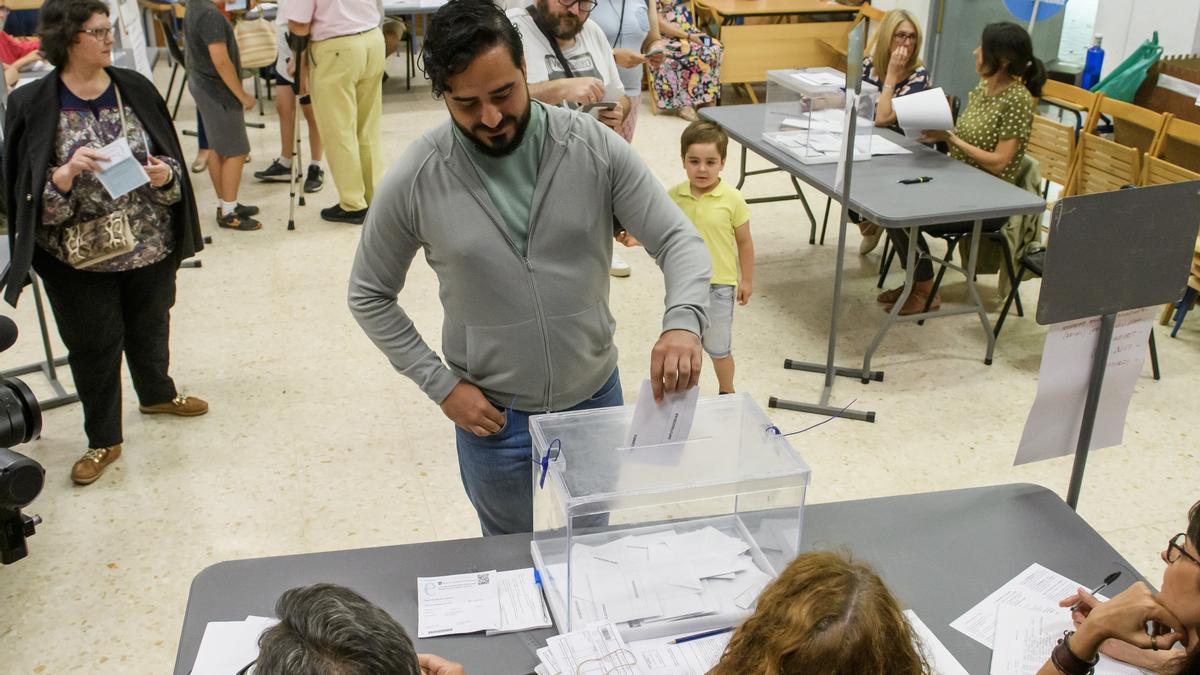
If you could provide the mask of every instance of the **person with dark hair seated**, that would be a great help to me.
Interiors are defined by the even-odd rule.
[[[719,663],[710,671],[708,675],[769,675],[848,674],[928,675],[932,670],[919,649],[912,629],[893,595],[873,568],[833,552],[812,552],[799,555],[760,595],[755,612],[734,633]]]
[[[1091,672],[1101,652],[1111,657],[1163,675],[1200,675],[1200,529],[1200,501],[1190,508],[1187,529],[1171,538],[1160,555],[1166,564],[1160,592],[1154,594],[1144,582],[1138,582],[1107,602],[1101,602],[1084,589],[1060,602],[1061,607],[1078,606],[1073,615],[1077,631],[1063,637],[1037,675],[1083,675]],[[1147,632],[1148,622],[1153,622],[1154,630]],[[1178,641],[1185,649],[1172,648]]]
[[[417,654],[404,628],[382,609],[346,587],[327,583],[321,583],[286,590],[277,601],[275,611],[280,622],[262,633],[259,639],[259,657],[242,672],[260,675],[466,675],[461,665],[432,654]]]
[[[952,157],[1015,184],[1029,139],[1036,100],[1046,79],[1045,67],[1034,55],[1029,35],[1022,26],[1009,22],[990,23],[983,31],[980,46],[974,50],[976,70],[982,79],[969,96],[969,102],[959,117],[954,131],[925,131],[919,139],[924,142],[947,142]],[[928,300],[931,311],[940,308],[941,298],[935,295],[932,300],[934,271],[931,261],[923,255],[917,258],[913,289],[898,313],[902,316],[923,312]],[[888,235],[902,264],[907,264],[906,256],[910,242],[906,229],[888,229]],[[880,293],[877,299],[889,312],[904,292],[903,286]],[[971,227],[971,223],[951,223],[922,228],[923,232],[958,232]],[[1007,217],[983,220],[983,232],[999,231],[1008,221]],[[917,243],[922,254],[929,254],[928,244],[922,234]]]

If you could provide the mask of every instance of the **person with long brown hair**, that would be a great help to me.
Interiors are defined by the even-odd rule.
[[[917,647],[913,632],[897,601],[876,572],[867,565],[832,552],[810,552],[797,557],[760,596],[755,613],[737,629],[719,663],[708,675],[743,675],[749,671],[763,675],[858,675],[866,673],[887,673],[891,675],[927,675],[932,669]]]

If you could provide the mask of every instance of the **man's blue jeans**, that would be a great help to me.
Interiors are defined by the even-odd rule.
[[[466,493],[477,512],[484,536],[533,531],[533,479],[532,442],[528,427],[529,413],[508,409],[505,426],[498,433],[485,437],[479,437],[456,426],[456,440],[461,476]],[[609,379],[592,397],[569,409],[575,411],[624,405],[618,370],[614,370]]]

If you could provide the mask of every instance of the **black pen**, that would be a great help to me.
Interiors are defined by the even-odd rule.
[[[927,176],[920,176],[920,177],[901,179],[896,182],[903,184],[917,184],[930,182],[934,178]]]
[[[1098,592],[1111,584],[1120,577],[1121,573],[1119,570],[1105,577],[1103,583],[1093,589],[1089,593],[1094,596]],[[1070,611],[1073,612],[1083,603],[1080,601],[1071,606]]]

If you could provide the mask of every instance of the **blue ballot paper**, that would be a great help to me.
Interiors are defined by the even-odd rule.
[[[103,169],[95,175],[112,198],[116,199],[151,181],[142,165],[133,154],[131,147],[125,138],[121,138],[99,149],[108,158],[100,163]]]

